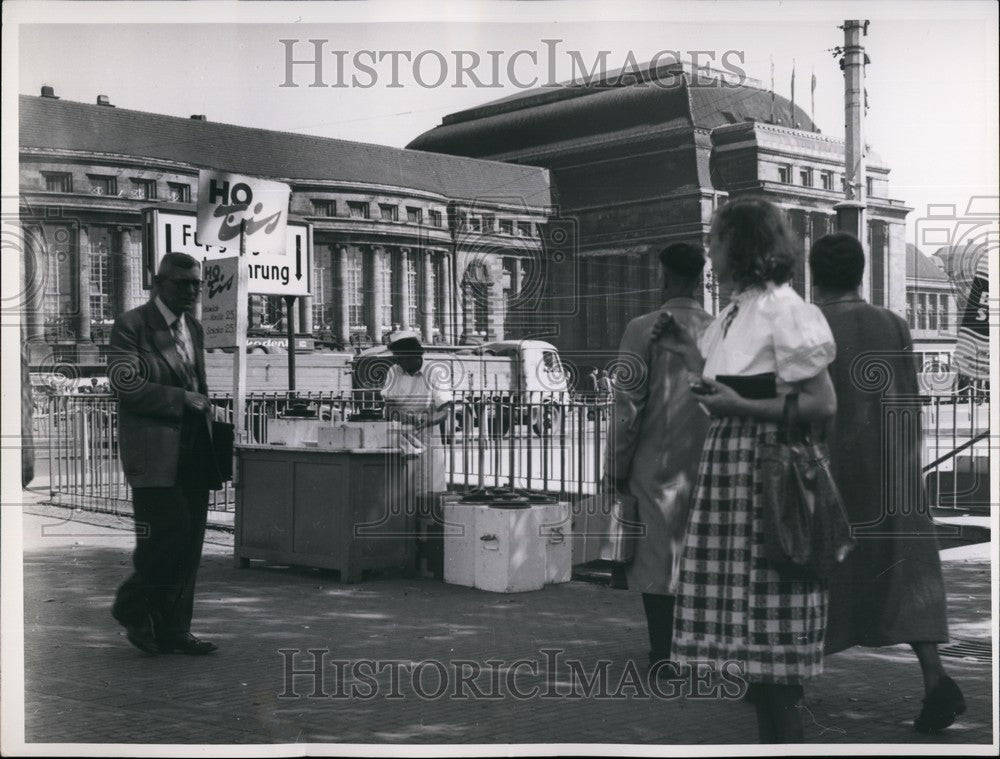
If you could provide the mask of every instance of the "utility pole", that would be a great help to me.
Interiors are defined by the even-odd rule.
[[[853,235],[864,244],[866,240],[865,218],[866,196],[865,148],[863,125],[865,104],[864,99],[864,80],[866,57],[860,38],[867,35],[869,21],[848,20],[840,27],[844,32],[844,45],[840,65],[844,72],[845,88],[845,161],[844,200],[835,205],[838,231],[845,232]],[[867,274],[871,267],[866,267]]]

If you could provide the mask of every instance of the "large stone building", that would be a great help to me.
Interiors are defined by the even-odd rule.
[[[473,335],[493,340],[517,335],[516,314],[507,312],[521,289],[522,275],[540,260],[540,231],[551,199],[546,169],[215,123],[200,116],[181,118],[116,108],[102,95],[94,105],[62,100],[45,87],[40,97],[20,97],[20,188],[26,286],[25,326],[34,366],[49,355],[60,361],[100,365],[114,316],[148,299],[142,283],[143,209],[195,211],[199,168],[212,168],[278,180],[291,184],[290,219],[309,222],[314,256],[312,297],[300,299],[297,330],[343,344],[379,342],[394,325],[421,330],[426,340],[453,342]],[[272,326],[281,314],[279,298],[254,297],[253,327]]]
[[[728,199],[751,196],[767,198],[782,208],[803,251],[793,284],[807,298],[810,290],[805,255],[813,239],[835,229],[835,204],[843,198],[844,142],[822,135],[803,110],[750,80],[733,87],[731,72],[699,71],[674,63],[625,78],[617,71],[591,83],[536,89],[444,117],[442,124],[411,141],[409,148],[543,167],[550,171],[554,203],[576,231],[576,312],[561,320],[558,344],[600,357],[616,347],[628,320],[659,305],[656,285],[657,253],[674,240],[705,244],[713,211]],[[869,264],[864,289],[869,301],[905,313],[904,219],[910,209],[888,195],[888,167],[869,149],[866,181]],[[715,310],[727,299],[707,276],[705,303]]]
[[[906,316],[913,340],[915,354],[921,368],[928,372],[940,370],[950,367],[956,344],[959,321],[958,307],[954,285],[945,270],[945,265],[941,258],[924,255],[915,245],[907,244],[906,267],[907,290],[906,295]]]

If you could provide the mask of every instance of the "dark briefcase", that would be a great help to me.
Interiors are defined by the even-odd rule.
[[[222,481],[233,480],[233,461],[235,434],[234,424],[218,421],[212,421],[212,447],[216,466]]]

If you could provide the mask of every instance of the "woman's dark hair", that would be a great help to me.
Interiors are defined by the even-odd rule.
[[[739,289],[763,285],[769,282],[782,284],[791,280],[796,256],[796,246],[777,207],[765,200],[739,200],[724,205],[716,213],[712,223],[715,235],[725,248],[732,279]]]
[[[809,262],[813,275],[813,283],[829,290],[854,290],[861,284],[865,265],[865,257],[861,243],[852,235],[842,232],[823,236],[812,245],[809,258]]]

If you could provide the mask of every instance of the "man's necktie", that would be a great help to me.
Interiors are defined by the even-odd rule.
[[[179,317],[171,326],[172,331],[177,351],[180,357],[184,373],[184,379],[187,390],[197,390],[197,383],[195,375],[193,357],[185,335],[181,328],[181,322]]]

